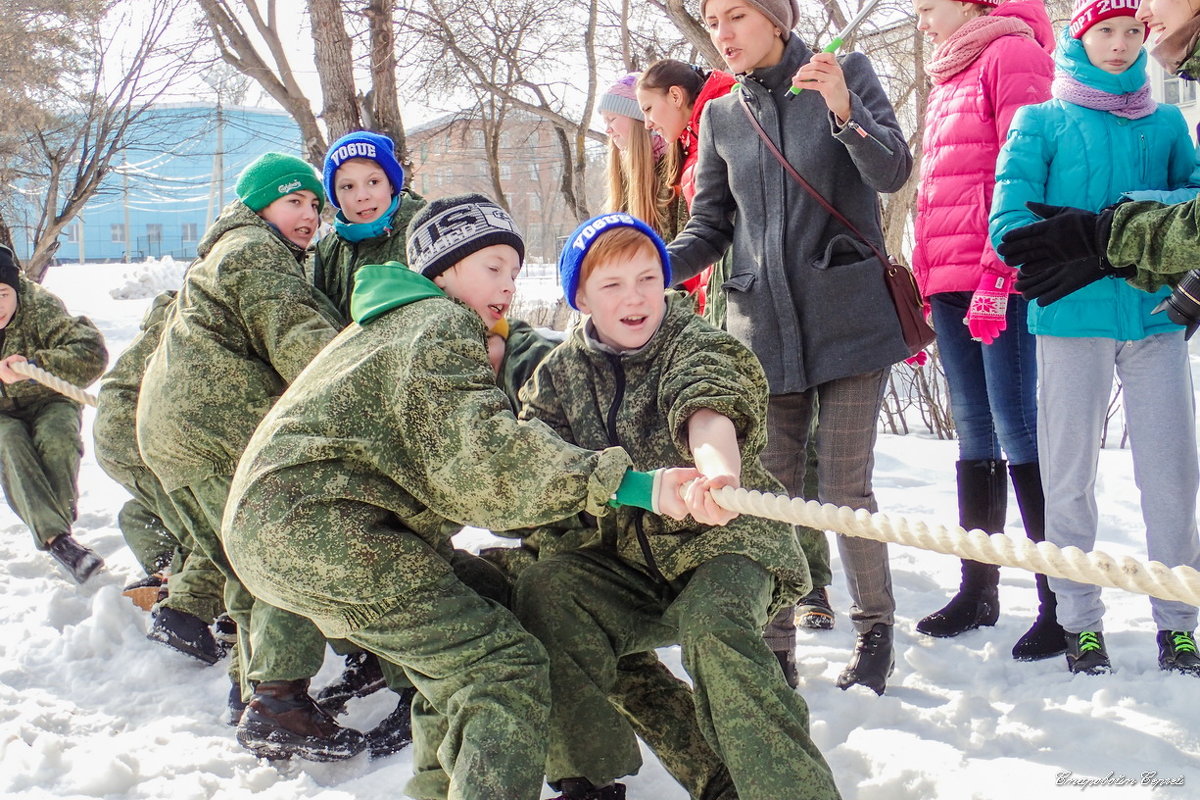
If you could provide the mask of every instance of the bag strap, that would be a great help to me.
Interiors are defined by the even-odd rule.
[[[885,270],[889,269],[889,259],[881,252],[879,248],[860,232],[858,228],[854,225],[806,181],[785,158],[754,115],[745,100],[745,95],[740,95],[740,104],[747,118],[768,149],[786,172],[790,176],[816,200],[833,218],[837,220],[872,250]]]

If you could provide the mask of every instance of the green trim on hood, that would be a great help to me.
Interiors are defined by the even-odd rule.
[[[446,297],[445,293],[430,280],[397,261],[390,261],[383,264],[362,266],[355,274],[355,284],[351,297],[350,308],[351,318],[360,325],[364,325],[387,311],[424,299],[436,297]]]

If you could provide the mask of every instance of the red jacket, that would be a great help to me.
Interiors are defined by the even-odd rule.
[[[1016,17],[1032,28],[1036,40],[1020,35],[1006,35],[993,40],[975,61],[944,83],[934,85],[929,93],[922,149],[921,180],[918,191],[913,269],[923,294],[975,290],[984,271],[1010,272],[991,247],[988,232],[997,158],[1014,114],[1021,106],[1048,101],[1053,73],[1054,34],[1042,0],[1011,0],[991,11],[991,17]]]

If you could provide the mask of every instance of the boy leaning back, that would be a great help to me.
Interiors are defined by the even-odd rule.
[[[521,623],[543,643],[550,657],[551,708],[547,778],[567,798],[622,798],[616,779],[640,768],[640,754],[631,747],[622,760],[609,757],[622,722],[609,700],[620,656],[680,643],[684,667],[693,678],[696,713],[705,738],[727,766],[741,800],[828,799],[839,796],[828,766],[809,736],[807,704],[786,683],[777,660],[760,635],[771,615],[808,592],[812,580],[792,526],[755,517],[737,517],[713,504],[707,490],[727,485],[783,491],[758,460],[766,435],[767,380],[755,356],[734,338],[701,320],[683,296],[663,291],[672,281],[663,241],[642,221],[619,212],[589,219],[569,238],[558,265],[567,302],[589,316],[542,363],[522,392],[522,419],[544,422],[567,440],[590,450],[621,446],[636,466],[694,461],[702,476],[686,490],[691,519],[681,523],[637,508],[622,508],[597,520],[598,535],[585,547],[544,557],[519,574],[513,606]]]
[[[456,557],[449,538],[465,524],[501,529],[544,524],[585,510],[600,519],[614,512],[609,501],[634,499],[682,518],[687,511],[678,495],[680,484],[697,474],[691,469],[664,469],[657,480],[630,473],[630,458],[620,447],[591,452],[565,443],[541,423],[518,423],[496,382],[485,344],[487,333],[509,309],[524,245],[508,213],[484,197],[471,195],[434,201],[413,218],[407,237],[412,271],[398,263],[363,266],[357,276],[350,306],[354,322],[309,365],[260,424],[235,474],[223,527],[230,560],[252,591],[269,602],[312,619],[327,636],[341,637],[405,669],[420,694],[450,723],[439,753],[453,798],[530,800],[537,797],[545,760],[545,725],[549,702],[545,652],[506,609],[485,600],[457,578],[449,560]],[[647,483],[658,483],[661,503],[652,503]],[[423,717],[414,719],[414,739],[422,736]]]
[[[9,505],[32,531],[38,549],[46,551],[65,568],[76,582],[83,583],[104,565],[101,557],[75,540],[71,532],[76,513],[78,470],[83,449],[80,434],[82,411],[80,404],[11,370],[11,364],[29,361],[69,382],[86,387],[102,374],[107,362],[107,352],[99,330],[85,317],[71,317],[58,297],[20,275],[11,250],[0,243],[0,482]]]

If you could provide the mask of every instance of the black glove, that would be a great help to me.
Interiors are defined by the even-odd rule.
[[[1031,202],[1026,204],[1028,209],[1044,220],[1005,233],[997,251],[1007,265],[1020,268],[1015,286],[1026,300],[1036,299],[1039,306],[1045,306],[1101,278],[1108,276],[1129,276],[1133,270],[1116,270],[1105,254],[1112,225],[1113,209],[1108,207],[1097,214],[1079,209]]]

